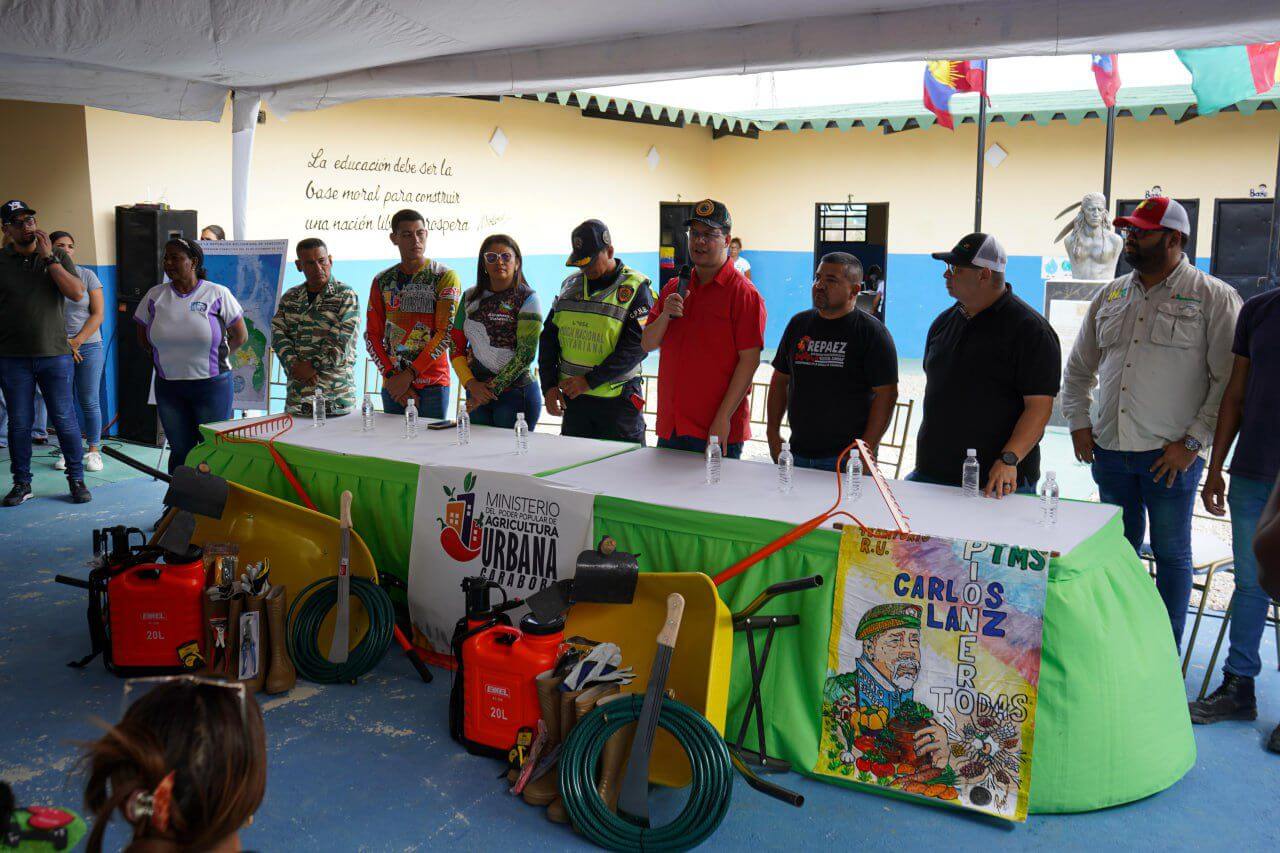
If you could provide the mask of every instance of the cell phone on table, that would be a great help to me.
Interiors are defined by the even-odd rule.
[[[442,421],[434,421],[427,424],[427,428],[430,430],[442,430],[455,428],[458,423],[454,420],[444,420]]]

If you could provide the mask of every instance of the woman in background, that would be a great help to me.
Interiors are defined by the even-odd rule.
[[[205,241],[227,240],[224,229],[218,225],[214,224],[205,227],[201,232],[200,236],[200,240]]]
[[[204,254],[197,242],[175,237],[165,244],[162,268],[169,280],[150,289],[139,304],[134,316],[139,345],[151,354],[155,370],[155,393],[158,411],[171,451],[168,467],[170,473],[185,462],[188,453],[200,440],[199,425],[230,419],[233,415],[233,389],[230,354],[247,340],[248,334],[240,304],[225,286],[205,280]]]
[[[105,317],[105,306],[101,282],[93,271],[76,263],[77,274],[85,286],[85,294],[77,301],[65,300],[64,311],[67,338],[75,361],[73,396],[82,417],[82,430],[89,449],[84,458],[85,471],[96,472],[104,470],[100,450],[102,419],[100,401],[100,387],[104,363],[104,345],[100,329]],[[75,245],[74,237],[67,231],[55,231],[49,235],[53,246],[64,250],[74,261]],[[58,470],[65,470],[65,459],[59,456],[53,467]]]
[[[476,285],[465,292],[459,304],[451,334],[454,345],[453,366],[467,392],[467,406],[473,424],[513,428],[517,413],[523,412],[530,431],[535,426],[542,408],[542,395],[530,372],[543,324],[539,301],[523,274],[521,252],[515,240],[507,235],[497,234],[484,239],[479,252]]]
[[[742,242],[738,237],[733,237],[730,242],[729,253],[729,257],[733,264],[736,270],[749,280],[752,280],[751,272],[751,265],[749,261],[741,256],[742,246]]]
[[[265,796],[266,750],[263,719],[258,705],[242,684],[180,676],[162,681],[130,705],[120,722],[86,748],[83,761],[88,774],[84,803],[94,817],[85,848],[93,853],[103,850],[107,827],[118,811],[133,831],[125,851],[240,851],[239,830],[250,825]]]

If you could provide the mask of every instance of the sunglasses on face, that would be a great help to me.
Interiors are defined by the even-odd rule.
[[[508,263],[512,261],[514,257],[513,252],[486,252],[483,257],[486,263],[495,264],[499,262]]]
[[[1169,229],[1143,229],[1133,226],[1128,226],[1121,229],[1121,234],[1127,239],[1131,237],[1136,240],[1152,234],[1157,234],[1162,236],[1167,233],[1169,233]]]
[[[36,216],[28,216],[11,220],[8,224],[13,227],[18,228],[24,228],[29,226],[34,227],[36,224]]]
[[[946,275],[955,276],[959,271],[966,270],[975,270],[979,267],[950,263],[946,263]]]
[[[723,233],[719,230],[707,231],[702,231],[690,229],[689,234],[690,241],[704,243],[716,241],[723,237]]]

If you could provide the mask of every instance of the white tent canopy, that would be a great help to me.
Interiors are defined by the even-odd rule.
[[[668,79],[927,58],[968,58],[1157,50],[1280,40],[1280,2],[1273,0],[981,0],[967,3],[950,0],[646,0],[558,0],[554,2],[462,0],[50,0],[0,5],[0,98],[81,104],[169,118],[218,121],[230,91],[266,100],[277,113],[315,109],[367,98],[422,96],[519,94]]]

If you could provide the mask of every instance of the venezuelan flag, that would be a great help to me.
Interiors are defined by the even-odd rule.
[[[1183,50],[1176,51],[1181,62],[1192,74],[1192,87],[1197,100],[1197,108],[1200,114],[1207,115],[1247,98],[1270,91],[1277,79],[1277,67],[1280,60],[1280,41],[1250,45]]]
[[[957,93],[978,92],[985,96],[985,83],[987,68],[986,60],[962,61],[941,60],[928,62],[924,73],[923,96],[924,106],[936,116],[939,124],[953,130],[954,124],[950,109],[950,98]]]

